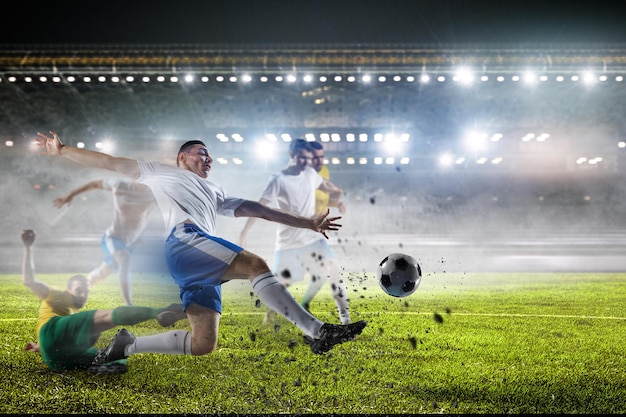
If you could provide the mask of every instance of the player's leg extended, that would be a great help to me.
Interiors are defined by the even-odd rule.
[[[304,295],[301,301],[301,305],[310,312],[310,304],[314,298],[319,292],[327,280],[319,274],[311,274],[311,278],[307,287]]]
[[[106,278],[116,270],[117,266],[113,258],[113,254],[116,250],[117,245],[121,247],[121,242],[118,240],[105,233],[101,240],[101,248],[104,254],[104,260],[99,266],[88,274],[89,281],[92,285]]]
[[[131,253],[125,249],[115,250],[113,257],[117,265],[117,271],[120,288],[126,305],[132,305],[132,286],[130,274]]]

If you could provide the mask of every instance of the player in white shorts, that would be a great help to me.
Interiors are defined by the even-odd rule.
[[[217,345],[219,322],[221,314],[221,295],[219,289],[222,283],[234,279],[247,279],[262,302],[288,319],[312,339],[311,352],[321,355],[337,344],[354,339],[367,326],[365,320],[342,326],[324,323],[305,310],[276,278],[265,261],[261,257],[216,236],[216,215],[243,217],[258,217],[292,226],[311,229],[326,235],[327,230],[337,230],[341,226],[335,222],[339,217],[329,218],[327,213],[308,218],[275,210],[253,201],[232,197],[226,194],[223,188],[207,179],[213,159],[205,145],[200,141],[189,141],[182,145],[177,155],[177,168],[158,162],[144,162],[64,145],[55,132],[48,134],[39,133],[35,141],[51,155],[61,156],[84,165],[118,172],[147,185],[152,190],[169,233],[166,244],[166,257],[174,279],[178,284],[182,300],[192,331],[178,330],[137,338],[124,329],[119,331],[109,346],[101,351],[93,363],[106,363],[144,352],[175,354],[203,355],[214,351]]]
[[[331,291],[342,325],[350,322],[349,306],[346,285],[334,260],[334,254],[326,240],[310,230],[279,224],[277,228],[274,259],[274,272],[286,287],[303,280],[306,273],[310,273],[311,281],[324,282],[328,279],[331,284]],[[311,166],[313,150],[309,142],[303,139],[297,139],[291,142],[289,149],[290,160],[286,168],[272,175],[258,202],[264,205],[273,205],[283,211],[307,217],[316,215],[316,189],[335,194],[341,194],[341,190],[331,182],[322,178]],[[256,219],[249,218],[240,234],[240,243],[245,246],[248,234]],[[268,323],[273,322],[274,312],[268,311],[263,322]]]

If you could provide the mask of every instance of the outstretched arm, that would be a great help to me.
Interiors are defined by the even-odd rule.
[[[84,184],[81,186],[71,191],[66,195],[55,199],[53,203],[56,208],[60,208],[65,204],[70,205],[74,197],[82,193],[83,193],[98,189],[103,189],[103,184],[102,180],[95,180]]]
[[[139,167],[136,160],[122,157],[116,157],[96,151],[76,148],[63,144],[58,135],[54,132],[50,131],[48,135],[39,132],[35,139],[39,147],[45,149],[49,155],[58,156],[63,156],[82,165],[97,168],[105,169],[121,173],[135,179],[139,178],[140,174]]]
[[[256,216],[248,216],[245,214],[239,214],[241,213],[245,213],[245,211],[241,212],[238,208],[235,212],[235,216],[240,217],[249,217],[246,222],[243,229],[240,233],[239,241],[239,245],[243,247],[247,247],[247,237],[249,232],[256,221]],[[259,204],[266,206],[270,203],[268,200],[262,198],[259,200]]]
[[[32,246],[35,240],[35,234],[33,230],[27,229],[22,231],[21,236],[24,248],[22,271],[23,284],[29,288],[38,298],[42,299],[46,298],[49,292],[49,286],[43,282],[36,279],[34,275],[34,263],[32,251]]]
[[[329,210],[327,209],[325,213],[308,218],[292,214],[271,208],[258,202],[247,200],[238,207],[235,211],[235,217],[251,217],[260,218],[294,227],[310,229],[322,233],[323,236],[328,239],[326,231],[331,230],[339,230],[341,225],[334,222],[342,217],[336,217],[328,218]]]

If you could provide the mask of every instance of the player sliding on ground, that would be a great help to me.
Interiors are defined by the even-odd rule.
[[[292,226],[311,229],[323,234],[330,230],[338,230],[341,225],[335,222],[341,217],[327,217],[329,212],[309,218],[285,213],[265,206],[257,202],[229,196],[220,185],[207,180],[213,159],[203,142],[195,140],[184,143],[177,154],[176,167],[157,162],[148,162],[113,156],[98,152],[64,145],[56,133],[50,131],[49,135],[39,133],[36,138],[37,144],[51,155],[61,156],[83,165],[114,171],[125,175],[151,188],[163,217],[168,235],[165,245],[166,259],[170,273],[180,289],[180,296],[192,330],[177,330],[138,338],[122,329],[107,348],[95,359],[96,363],[105,363],[143,352],[200,355],[211,353],[217,346],[219,322],[222,310],[221,284],[232,279],[247,279],[261,301],[293,323],[312,339],[310,347],[314,354],[323,354],[336,345],[354,339],[366,326],[365,320],[345,325],[336,325],[320,321],[301,306],[277,279],[263,259],[237,245],[216,236],[216,215],[240,217],[257,217]]]
[[[37,279],[34,274],[33,246],[35,241],[35,231],[26,228],[21,234],[24,250],[22,270],[23,282],[41,301],[36,331],[38,342],[27,342],[25,350],[40,353],[46,365],[52,370],[56,371],[72,369],[88,369],[93,373],[124,373],[127,368],[125,360],[111,361],[97,365],[92,364],[98,352],[94,346],[103,331],[122,325],[132,325],[156,318],[163,326],[162,319],[170,326],[172,317],[181,318],[182,308],[181,304],[174,304],[166,308],[160,308],[133,306],[123,306],[110,310],[89,310],[79,311],[87,302],[90,290],[89,282],[86,276],[76,275],[70,277],[64,290],[55,288]]]

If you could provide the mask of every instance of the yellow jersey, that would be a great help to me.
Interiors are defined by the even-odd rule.
[[[52,318],[58,316],[65,316],[76,313],[79,310],[74,307],[73,296],[67,292],[56,288],[51,287],[48,294],[45,299],[43,299],[40,305],[36,333],[37,337],[42,326],[48,322]]]
[[[324,213],[328,206],[330,197],[329,193],[319,190],[321,189],[316,189],[316,214]],[[326,180],[330,178],[330,174],[328,169],[326,165],[323,165],[321,169],[318,173],[320,176]]]

